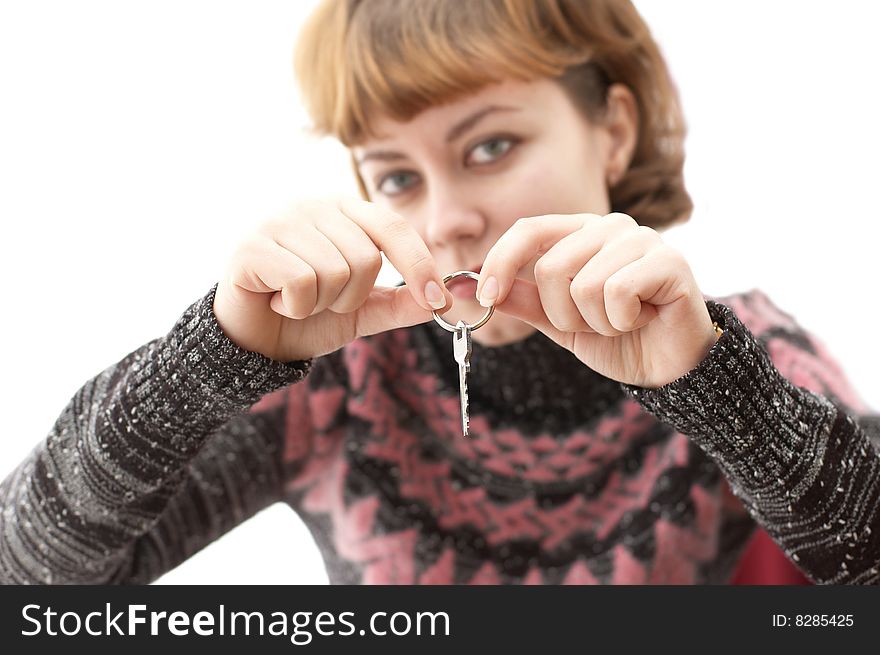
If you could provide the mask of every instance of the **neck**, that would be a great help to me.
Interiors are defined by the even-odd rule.
[[[564,434],[600,415],[624,396],[620,385],[590,369],[568,351],[537,330],[532,330],[531,334],[519,340],[502,345],[492,346],[472,341],[471,367],[468,376],[469,401],[473,413],[486,413],[495,427],[511,427],[532,435],[544,433]],[[452,334],[432,321],[415,327],[411,332],[423,369],[433,372],[440,380],[443,393],[458,394],[458,368],[452,353]]]

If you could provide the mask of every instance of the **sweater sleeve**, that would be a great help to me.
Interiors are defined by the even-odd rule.
[[[262,508],[281,499],[282,475],[279,450],[282,446],[285,405],[265,402],[265,410],[248,412],[262,396],[305,378],[313,360],[280,362],[238,347],[223,333],[212,311],[217,284],[183,313],[166,336],[150,341],[88,381],[75,393],[48,434],[0,484],[0,583],[89,584],[150,582]]]
[[[703,361],[685,375],[656,390],[622,384],[624,391],[655,416],[692,438],[719,466],[733,491],[753,517],[812,582],[824,584],[879,584],[880,576],[880,420],[852,391],[838,366],[821,343],[756,291],[751,295],[754,302],[762,302],[784,320],[777,322],[761,320],[759,340],[727,304],[707,298],[708,313],[725,330]]]

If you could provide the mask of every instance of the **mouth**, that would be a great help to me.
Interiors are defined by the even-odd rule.
[[[456,298],[468,298],[476,301],[475,295],[476,293],[477,281],[464,276],[460,276],[447,283],[447,287]],[[482,264],[478,264],[461,270],[467,270],[479,274],[481,270]]]

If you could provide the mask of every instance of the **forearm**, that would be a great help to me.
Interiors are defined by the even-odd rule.
[[[793,385],[774,367],[765,349],[727,306],[708,301],[709,312],[725,331],[704,360],[688,374],[655,391],[623,384],[625,390],[649,411],[694,440],[717,462],[750,513],[809,577],[819,583],[880,583],[880,521],[875,510],[880,500],[880,459],[865,431],[853,417],[821,395]]]
[[[73,397],[45,439],[0,484],[0,581],[18,583],[103,582],[112,578],[137,539],[154,525],[183,481],[186,467],[213,432],[269,392],[305,377],[311,362],[280,363],[238,348],[222,334],[211,310],[212,291],[187,309],[166,337],[149,342],[86,383]]]

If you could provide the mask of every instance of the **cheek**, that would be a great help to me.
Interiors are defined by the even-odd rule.
[[[561,150],[553,152],[548,149],[541,155],[536,154],[523,161],[521,166],[517,167],[504,185],[504,204],[515,217],[540,215],[597,212],[607,203],[607,192],[596,177],[596,171],[585,161],[586,157],[579,157],[574,153]]]

